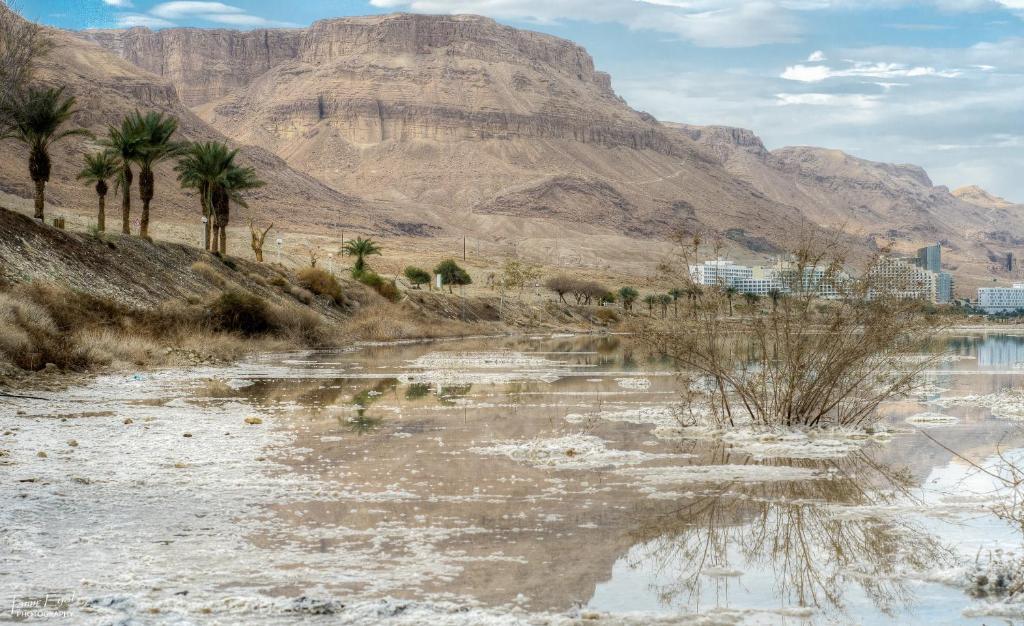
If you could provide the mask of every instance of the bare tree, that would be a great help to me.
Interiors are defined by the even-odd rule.
[[[38,61],[49,50],[52,45],[44,30],[39,26],[22,18],[17,12],[17,3],[0,0],[0,112],[6,110],[9,99],[22,92],[31,81],[33,72]],[[0,118],[0,123],[6,124],[6,120]]]
[[[756,311],[747,319],[729,317],[730,298],[724,289],[709,289],[694,307],[693,318],[643,322],[639,332],[651,349],[674,360],[684,379],[684,399],[693,413],[709,421],[734,425],[745,422],[757,426],[864,426],[877,420],[876,408],[884,401],[909,393],[919,384],[920,374],[940,356],[918,358],[927,349],[938,320],[923,303],[905,296],[907,289],[894,288],[889,277],[881,287],[878,265],[886,260],[880,255],[873,257],[853,276],[846,272],[846,254],[839,235],[810,231],[794,245],[792,258],[777,268],[777,279],[786,297],[769,311]],[[681,244],[681,268],[673,270],[672,282],[695,287],[688,265],[698,256],[697,244]]]
[[[251,245],[258,263],[264,262],[263,253],[264,242],[268,234],[275,224],[271,223],[266,229],[260,229],[256,224],[254,219],[250,218],[249,223],[251,234]]]

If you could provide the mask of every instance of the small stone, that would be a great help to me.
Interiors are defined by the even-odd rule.
[[[72,439],[67,442],[70,447],[78,447],[79,444],[78,444],[77,440],[73,439]]]
[[[55,372],[59,370],[59,367],[55,364],[51,362],[52,363],[46,363],[44,366],[44,371],[50,373]]]
[[[184,463],[174,463],[174,467],[178,469],[183,469],[188,467],[188,465]]]
[[[183,437],[190,438],[192,437],[192,434],[187,432],[185,433],[183,433]]]
[[[132,419],[130,418],[126,418],[123,420],[123,424],[128,425],[132,424],[134,423]]]
[[[245,419],[245,423],[251,425],[258,425],[263,423],[263,421],[260,417],[250,416]]]
[[[42,458],[47,458],[48,456],[46,452],[44,451],[41,451],[37,452],[37,457]]]

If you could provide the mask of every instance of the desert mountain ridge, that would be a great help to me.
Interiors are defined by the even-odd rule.
[[[323,20],[307,28],[240,31],[183,28],[55,32],[61,41],[48,62],[49,76],[70,75],[72,91],[90,100],[82,121],[95,129],[131,107],[159,106],[182,117],[188,137],[226,137],[282,179],[267,186],[259,204],[297,229],[366,228],[420,237],[470,236],[513,243],[515,252],[542,260],[565,256],[601,264],[644,258],[649,269],[671,246],[665,242],[680,228],[718,232],[735,258],[760,258],[779,253],[778,244],[807,222],[844,230],[863,251],[891,241],[902,251],[938,241],[947,247],[946,261],[963,285],[991,279],[995,259],[1024,238],[1024,214],[1017,205],[979,202],[934,184],[919,166],[876,163],[824,148],[792,147],[768,151],[754,132],[744,129],[663,122],[628,106],[582,46],[557,37],[509,27],[484,17],[395,14]],[[61,171],[53,193],[56,203],[92,206],[87,189],[65,182]],[[0,158],[0,186],[6,191],[28,189],[17,168]],[[185,202],[179,191],[167,190],[169,202]]]
[[[987,208],[1002,209],[1011,208],[1015,206],[1020,207],[1020,203],[1014,203],[993,194],[975,185],[970,185],[954,189],[951,193],[956,197],[968,203]]]

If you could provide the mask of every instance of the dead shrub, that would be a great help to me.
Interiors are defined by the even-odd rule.
[[[329,334],[321,316],[314,311],[303,307],[289,306],[275,307],[273,314],[275,323],[281,335],[307,346],[319,346],[327,344]]]
[[[226,284],[225,280],[215,268],[205,262],[197,261],[191,265],[190,269],[196,274],[204,279],[208,282],[220,288],[224,288]]]
[[[317,295],[325,296],[331,298],[336,305],[342,303],[342,290],[340,285],[334,275],[320,268],[312,267],[308,267],[300,270],[297,274],[297,281],[300,286]]]
[[[285,288],[286,292],[300,302],[308,306],[312,304],[315,300],[315,295],[307,289],[290,284]]]
[[[251,294],[235,291],[229,291],[222,294],[207,307],[207,316],[212,328],[219,331],[238,333],[247,336],[256,336],[268,334],[276,330],[278,321],[268,305],[264,300]]]
[[[734,291],[696,286],[688,268],[698,255],[700,240],[681,246],[680,269],[672,278],[700,295],[691,306],[690,314],[673,320],[641,322],[640,336],[654,352],[672,359],[682,373],[684,399],[692,412],[731,426],[741,422],[770,427],[862,427],[878,420],[877,409],[882,402],[911,392],[919,383],[920,373],[932,365],[938,356],[915,358],[926,351],[935,326],[918,301],[902,296],[899,289],[882,289],[875,270],[881,255],[873,257],[854,277],[846,272],[846,251],[837,236],[813,231],[796,244],[791,261],[780,267],[778,276],[784,296],[769,308],[758,310],[748,319],[738,320],[730,315]]]

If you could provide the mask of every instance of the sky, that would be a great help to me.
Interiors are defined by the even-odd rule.
[[[613,87],[632,107],[666,121],[737,126],[754,130],[770,149],[796,144],[835,148],[870,160],[923,165],[935,183],[953,188],[973,183],[1012,201],[1024,203],[1024,0],[291,0],[162,1],[150,0],[13,0],[24,15],[46,24],[72,29],[141,26],[156,28],[179,26],[249,28],[303,26],[326,17],[398,12],[483,14],[505,23],[571,39],[588,48],[599,68],[612,74]]]

